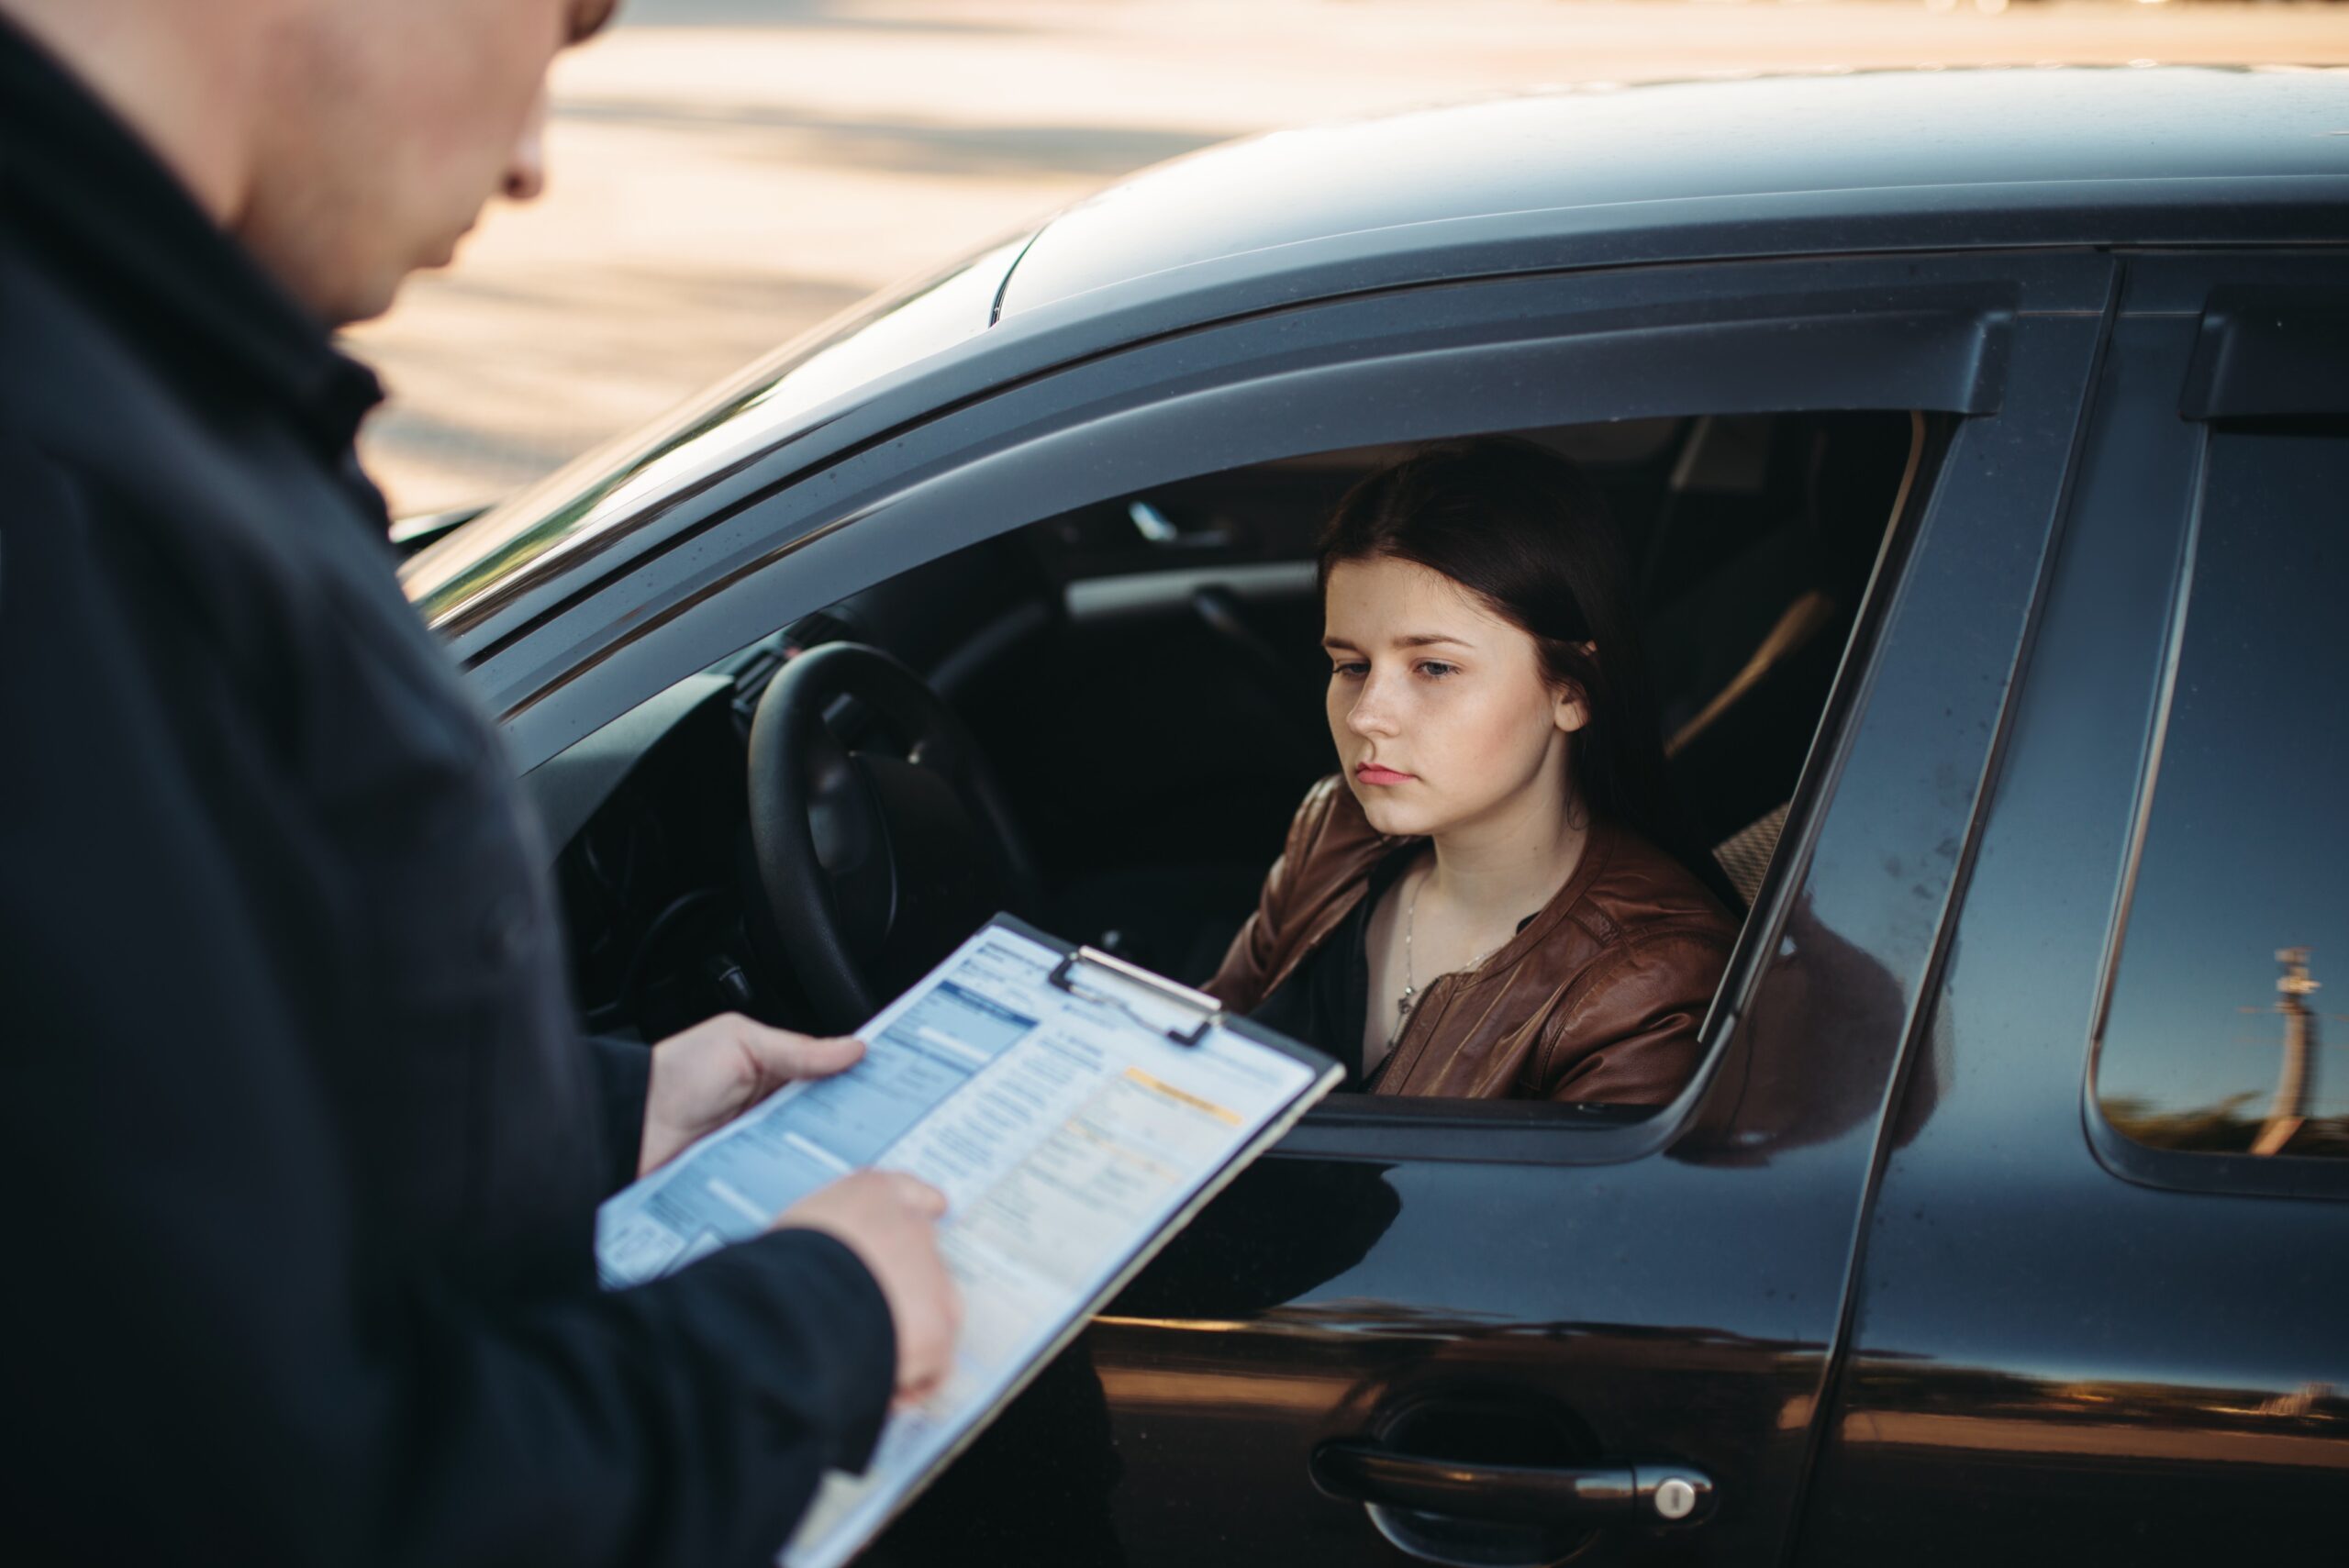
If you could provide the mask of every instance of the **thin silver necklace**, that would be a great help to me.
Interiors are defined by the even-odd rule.
[[[1397,1018],[1388,1040],[1389,1050],[1398,1040],[1417,997],[1413,953],[1417,902],[1428,878],[1423,877],[1414,884],[1408,904],[1405,938],[1406,983],[1397,1001]],[[1460,967],[1464,969],[1474,968],[1501,944],[1494,944]]]

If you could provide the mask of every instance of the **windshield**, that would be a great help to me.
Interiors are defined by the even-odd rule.
[[[429,623],[439,627],[513,581],[525,566],[546,564],[610,533],[654,499],[722,471],[803,426],[812,410],[845,393],[974,337],[988,327],[1000,284],[1028,242],[1026,238],[991,247],[941,274],[878,298],[785,347],[745,374],[693,402],[662,424],[596,449],[419,552],[401,570],[403,586]]]

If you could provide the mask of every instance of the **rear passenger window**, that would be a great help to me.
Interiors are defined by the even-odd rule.
[[[2168,1151],[2280,1158],[2349,1157],[2349,422],[2332,419],[2215,427],[2209,439],[2200,510],[2181,603],[2182,623],[2118,967],[2094,1069],[2093,1094],[2110,1126],[2139,1143]]]

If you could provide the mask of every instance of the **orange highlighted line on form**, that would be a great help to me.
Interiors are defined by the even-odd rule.
[[[1242,1121],[1238,1113],[1175,1087],[1133,1066],[1125,1069],[1125,1076],[1144,1087],[1212,1117],[1227,1125],[1237,1126]]]

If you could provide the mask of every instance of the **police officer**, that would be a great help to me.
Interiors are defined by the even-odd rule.
[[[406,272],[443,261],[489,195],[535,194],[544,74],[553,54],[606,21],[609,0],[0,0],[0,1556],[13,1562],[750,1564],[773,1558],[825,1468],[862,1462],[893,1396],[918,1396],[948,1365],[956,1309],[932,1233],[941,1198],[909,1177],[853,1174],[782,1217],[774,1231],[640,1289],[597,1289],[591,1231],[597,1200],[792,1077],[839,1070],[861,1049],[722,1018],[653,1047],[582,1040],[568,1007],[542,851],[486,724],[395,584],[381,499],[357,470],[352,438],[377,384],[330,345],[331,327],[382,312]]]

